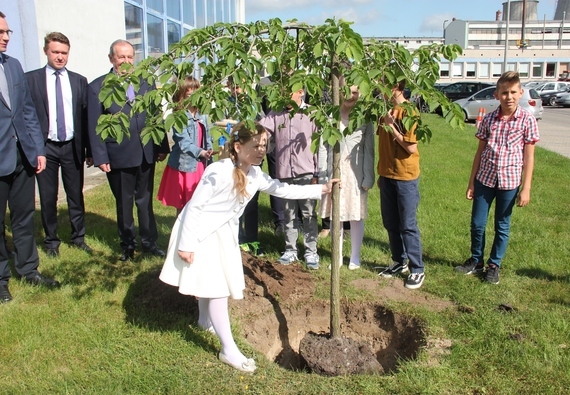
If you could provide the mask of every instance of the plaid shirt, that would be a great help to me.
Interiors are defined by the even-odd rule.
[[[536,143],[539,139],[539,132],[536,118],[519,106],[513,115],[507,120],[503,120],[500,107],[484,117],[475,136],[479,139],[488,142],[482,153],[480,165],[476,177],[479,182],[488,187],[503,190],[511,190],[517,188],[521,182],[523,167],[523,153],[524,145]]]

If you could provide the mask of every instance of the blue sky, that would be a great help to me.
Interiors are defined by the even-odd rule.
[[[495,20],[495,14],[498,10],[502,11],[504,0],[351,0],[245,0],[246,23],[257,20],[266,20],[278,17],[284,21],[294,19],[311,24],[321,24],[328,18],[333,17],[354,22],[353,29],[364,37],[395,37],[406,36],[410,37],[437,36],[442,37],[443,24],[446,19],[448,24],[453,18],[465,20]],[[556,0],[540,0],[537,9],[538,20],[543,20],[545,13],[547,20],[552,20],[554,16]]]

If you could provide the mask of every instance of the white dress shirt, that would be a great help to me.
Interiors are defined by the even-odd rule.
[[[52,141],[58,142],[59,140],[57,136],[57,122],[56,91],[55,85],[56,81],[55,69],[54,69],[48,65],[46,67],[46,76],[49,117],[49,128],[48,139]],[[68,74],[66,69],[64,68],[60,70],[60,80],[62,91],[63,99],[66,130],[66,141],[71,140],[74,136],[73,112],[72,103],[72,92]]]

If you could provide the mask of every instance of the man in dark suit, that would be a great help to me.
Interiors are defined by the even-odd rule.
[[[64,188],[66,193],[71,227],[71,245],[90,253],[92,249],[84,242],[85,230],[84,218],[85,212],[83,193],[84,165],[87,149],[87,165],[92,165],[87,128],[87,109],[86,104],[87,82],[86,78],[65,68],[69,57],[70,42],[66,36],[58,32],[51,32],[44,38],[44,52],[47,57],[47,65],[42,68],[26,73],[27,81],[36,110],[45,142],[47,163],[44,171],[37,175],[41,206],[41,216],[45,235],[44,242],[48,256],[58,257],[60,241],[57,232],[57,201],[60,166]]]
[[[140,235],[143,252],[158,256],[165,256],[164,252],[156,246],[158,235],[153,208],[153,193],[155,160],[163,161],[169,151],[168,141],[166,135],[160,146],[154,145],[152,139],[144,146],[141,139],[141,131],[145,127],[146,113],[130,116],[132,100],[136,100],[136,95],[142,95],[153,88],[142,79],[138,93],[130,86],[125,103],[113,103],[109,108],[105,108],[98,98],[106,73],[90,83],[88,87],[88,130],[94,164],[106,173],[109,184],[116,201],[118,230],[121,241],[122,253],[119,259],[124,262],[133,258],[136,245],[136,233],[133,212],[133,201],[137,207]],[[110,137],[102,141],[96,130],[98,120],[101,114],[113,114],[122,111],[130,117],[130,137],[126,136],[120,144]],[[110,47],[109,59],[113,66],[110,73],[121,73],[121,64],[126,63],[134,64],[134,48],[127,40],[116,40]]]
[[[40,274],[38,270],[39,261],[37,248],[34,237],[35,185],[35,173],[40,173],[45,169],[46,163],[44,142],[34,106],[22,68],[18,60],[5,54],[11,33],[4,13],[0,12],[0,303],[8,302],[13,299],[8,289],[8,282],[11,276],[8,253],[5,247],[5,233],[4,229],[6,212],[6,206],[9,205],[11,223],[15,249],[15,268],[18,274],[31,284],[58,288],[59,282]]]

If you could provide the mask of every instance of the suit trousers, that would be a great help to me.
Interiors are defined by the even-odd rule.
[[[31,277],[38,273],[39,259],[34,234],[35,190],[35,170],[27,161],[18,143],[17,161],[16,168],[12,174],[0,177],[0,285],[6,285],[11,276],[10,268],[8,263],[9,259],[5,243],[5,225],[6,209],[9,205],[10,213],[10,220],[15,250],[14,254],[15,270],[21,277]]]
[[[84,216],[85,212],[83,192],[84,176],[84,167],[75,157],[73,142],[54,142],[47,140],[46,145],[46,154],[47,162],[46,169],[37,176],[41,207],[41,217],[45,234],[44,243],[46,248],[57,249],[61,242],[57,232],[57,209],[59,174],[60,166],[63,185],[66,194],[71,230],[71,242],[77,244],[83,242],[85,233]]]
[[[158,233],[153,208],[153,192],[155,163],[149,164],[143,158],[143,163],[136,167],[112,170],[106,174],[109,184],[116,201],[117,217],[117,222],[121,247],[125,250],[133,250],[137,247],[136,238],[136,231],[134,223],[133,207],[133,203],[136,205],[138,218],[140,237],[143,248],[149,248],[155,245],[158,238]]]

